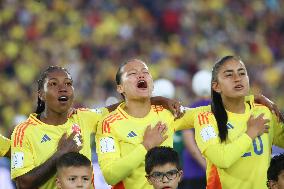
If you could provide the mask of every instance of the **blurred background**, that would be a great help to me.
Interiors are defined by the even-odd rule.
[[[240,56],[248,70],[253,93],[261,93],[275,101],[280,109],[284,109],[284,48],[284,0],[237,0],[141,0],[137,1],[125,0],[1,0],[0,5],[0,133],[9,137],[15,125],[36,109],[36,82],[40,72],[50,65],[59,65],[68,69],[73,77],[76,92],[75,107],[83,106],[92,108],[104,106],[107,98],[112,97],[119,98],[115,83],[115,75],[118,65],[128,58],[137,57],[145,61],[149,66],[154,79],[163,78],[171,82],[175,87],[174,98],[178,99],[185,105],[192,103],[197,98],[192,89],[191,79],[198,70],[210,70],[215,61],[223,56],[230,54]]]

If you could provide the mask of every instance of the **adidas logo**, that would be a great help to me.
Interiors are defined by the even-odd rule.
[[[132,130],[130,133],[129,132],[127,137],[134,137],[138,135],[134,132]]]
[[[233,125],[232,125],[229,123],[227,123],[227,129],[233,129],[234,128]]]
[[[51,140],[49,136],[45,134],[42,138],[41,141],[41,143],[46,142]]]

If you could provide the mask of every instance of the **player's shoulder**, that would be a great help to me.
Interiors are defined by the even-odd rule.
[[[15,127],[11,136],[11,140],[14,145],[12,146],[22,145],[24,140],[29,140],[29,138],[31,138],[35,136],[33,133],[35,132],[35,129],[39,128],[43,123],[39,120],[36,118],[36,114],[31,114],[28,119],[23,122],[19,124]]]
[[[10,139],[9,139],[4,136],[0,134],[0,143],[8,143],[6,142],[10,143]]]
[[[103,117],[108,112],[106,108],[96,108],[92,109],[88,108],[78,108],[69,118],[69,119],[82,120],[88,120],[97,121]]]
[[[259,111],[270,113],[271,112],[268,107],[267,107],[264,105],[256,103],[253,103],[253,109]]]
[[[212,112],[211,107],[211,105],[207,105],[205,106],[201,106],[197,107],[197,110],[201,112]]]
[[[173,117],[173,114],[169,111],[171,110],[169,110],[162,105],[151,105],[151,112],[154,113],[155,116],[157,114],[162,115],[166,117]]]
[[[110,132],[110,128],[113,127],[118,124],[122,121],[129,119],[128,115],[119,108],[118,108],[113,111],[107,114],[101,118],[98,125],[98,129],[97,132],[102,131],[102,133],[106,132],[108,133]]]
[[[17,131],[22,133],[25,132],[29,132],[33,130],[33,128],[37,127],[38,126],[44,124],[41,121],[36,118],[36,114],[31,114],[27,119],[19,124],[14,128],[14,132],[13,133],[17,132]]]
[[[103,108],[80,108],[76,109],[76,113],[74,114],[83,114],[85,113],[98,114],[100,115],[104,113],[106,108],[102,107]]]
[[[118,108],[113,111],[109,113],[104,116],[103,117],[101,120],[102,122],[106,122],[111,123],[118,122],[122,120],[129,119],[129,117],[126,112],[125,112],[119,108]]]
[[[182,111],[183,111],[188,114],[193,114],[191,113],[200,114],[208,114],[212,113],[211,109],[211,105],[205,105],[207,106],[202,106],[191,108],[193,107],[182,107]]]

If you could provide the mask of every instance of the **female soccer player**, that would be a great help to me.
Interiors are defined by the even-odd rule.
[[[31,114],[27,120],[16,127],[13,132],[11,146],[11,178],[15,179],[19,188],[55,188],[55,164],[57,159],[64,154],[68,152],[79,152],[91,159],[90,134],[95,131],[96,123],[101,116],[103,112],[88,110],[78,110],[72,117],[68,117],[68,113],[73,102],[74,94],[74,90],[70,74],[62,67],[52,66],[45,70],[38,81],[38,104],[36,113]]]
[[[200,150],[206,159],[207,165],[207,189],[240,189],[266,189],[266,171],[269,165],[272,144],[284,147],[284,133],[282,128],[283,124],[277,121],[276,116],[270,112],[268,108],[260,104],[256,104],[250,99],[244,97],[248,94],[249,88],[249,80],[246,68],[243,62],[239,59],[233,56],[225,56],[215,64],[212,71],[211,94],[212,98],[211,111],[199,113],[196,117],[194,124],[197,144]]]
[[[125,101],[115,110],[105,117],[98,125],[96,140],[99,163],[106,181],[115,188],[123,188],[148,189],[152,188],[145,177],[144,165],[146,152],[153,147],[161,145],[166,146],[173,146],[173,134],[175,130],[180,130],[188,124],[172,125],[174,122],[174,118],[172,114],[162,106],[152,106],[150,102],[150,98],[152,94],[153,86],[153,80],[147,66],[143,61],[136,59],[132,59],[121,65],[116,76],[117,90],[123,97]]]
[[[69,117],[68,114],[72,105],[74,96],[74,91],[72,78],[65,68],[56,66],[52,66],[45,70],[38,81],[38,104],[36,112],[30,115],[28,119],[16,127],[12,135],[12,144],[11,142],[12,153],[11,178],[15,179],[19,188],[55,188],[55,164],[57,159],[64,154],[68,152],[79,152],[87,157],[91,160],[90,134],[96,132],[96,125],[102,115],[108,113],[107,108],[95,109],[78,109],[76,113]],[[113,105],[110,109],[117,106]],[[160,102],[158,98],[156,102]]]

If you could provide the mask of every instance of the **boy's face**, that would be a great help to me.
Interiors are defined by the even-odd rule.
[[[82,189],[90,189],[92,185],[92,167],[82,166],[76,167],[72,166],[70,167],[64,167],[59,169],[57,174],[56,183],[57,187],[60,189],[75,189],[79,188]]]
[[[278,181],[269,181],[269,185],[270,189],[284,189],[284,171],[281,171],[279,175],[278,176]]]
[[[147,178],[149,183],[156,189],[176,189],[181,179],[183,172],[180,170],[179,172],[175,165],[171,163],[167,163],[167,164],[159,166],[155,166],[150,173],[148,178]]]

